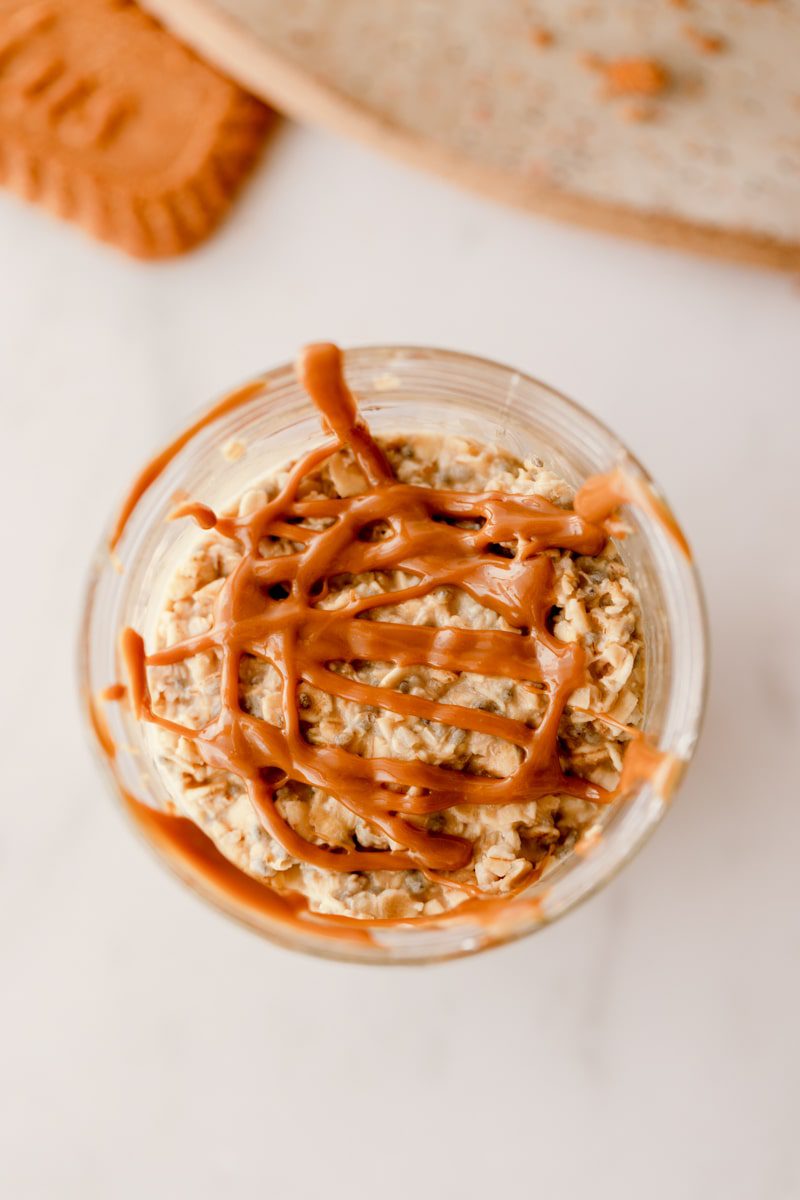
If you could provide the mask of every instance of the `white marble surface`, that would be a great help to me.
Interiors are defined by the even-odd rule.
[[[2,441],[3,643],[0,921],[3,927],[0,1192],[9,1198],[273,1195],[281,1200],[368,1195],[385,1200],[498,1195],[699,1200],[789,1200],[800,1195],[797,1134],[800,978],[798,887],[800,674],[797,457],[800,428],[800,290],[796,281],[615,242],[491,207],[321,135],[287,129],[224,232],[187,261],[160,266],[135,265],[0,195],[0,402]],[[694,768],[672,814],[636,863],[589,905],[531,941],[435,969],[376,970],[307,961],[261,943],[185,893],[131,836],[94,771],[75,700],[74,645],[85,566],[108,510],[142,457],[189,411],[230,383],[290,356],[300,341],[323,337],[345,342],[418,341],[482,352],[536,373],[581,399],[626,436],[666,487],[695,544],[711,605],[715,660],[707,727]]]

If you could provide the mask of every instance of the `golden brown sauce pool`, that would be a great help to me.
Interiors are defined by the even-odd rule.
[[[192,741],[205,763],[241,779],[266,830],[298,860],[334,872],[414,869],[480,898],[480,890],[448,876],[471,863],[473,848],[468,840],[425,829],[424,817],[459,804],[500,805],[557,793],[606,804],[631,784],[654,773],[664,756],[637,753],[614,793],[561,770],[557,731],[568,697],[586,678],[583,648],[556,640],[546,622],[553,599],[553,568],[547,550],[557,548],[594,556],[609,538],[604,522],[631,494],[620,472],[587,481],[569,511],[533,495],[459,492],[400,483],[362,419],[344,379],[341,352],[330,343],[306,347],[298,361],[298,375],[336,440],[297,461],[280,493],[248,516],[218,516],[206,505],[184,502],[172,517],[187,516],[237,542],[242,557],[218,596],[211,630],[148,655],[137,631],[125,629],[119,641],[133,714]],[[297,695],[303,683],[356,702],[481,732],[513,742],[523,751],[519,768],[507,778],[487,778],[417,761],[359,757],[337,746],[312,746],[303,735]],[[356,660],[381,661],[498,676],[523,682],[547,696],[545,715],[536,729],[510,718],[375,687],[331,671],[330,663]],[[396,844],[395,850],[372,850],[310,843],[289,826],[278,810],[275,794],[288,779],[324,790]],[[201,832],[181,818],[156,814],[140,805],[132,811],[152,839],[248,905],[258,896],[264,906],[298,914],[306,902],[275,894],[228,863]],[[146,668],[174,664],[213,648],[221,656],[220,714],[201,730],[184,727],[152,710]],[[458,587],[505,619],[515,632],[414,626],[363,619],[370,609],[422,596],[443,585]],[[246,654],[271,664],[283,679],[283,720],[280,729],[244,711],[239,704],[239,666]],[[348,446],[370,486],[365,492],[347,498],[297,499],[301,482],[341,446]],[[417,581],[393,593],[358,598],[339,610],[325,610],[317,604],[331,575],[402,569]],[[198,429],[248,399],[262,387],[256,383],[211,410],[141,473],[120,515],[110,544],[115,545],[140,494]],[[279,558],[262,558],[257,546],[269,537],[289,538],[302,548]],[[382,541],[365,541],[362,534],[377,522],[389,528]],[[100,744],[108,742],[108,730],[93,713]],[[322,516],[331,522],[321,531],[303,523]],[[511,559],[496,552],[501,544],[517,547]],[[542,870],[542,865],[519,883],[526,888]],[[466,519],[479,527],[465,529],[452,523]]]

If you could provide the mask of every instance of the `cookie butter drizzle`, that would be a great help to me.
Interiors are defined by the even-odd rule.
[[[617,476],[595,479],[578,492],[571,512],[534,495],[461,492],[401,484],[360,416],[343,377],[341,353],[333,344],[308,346],[299,359],[298,374],[336,440],[300,458],[279,493],[252,515],[219,517],[205,505],[186,503],[176,512],[237,542],[243,555],[219,593],[211,630],[148,655],[137,631],[125,629],[120,640],[133,714],[192,741],[208,766],[232,773],[242,781],[266,829],[297,860],[338,872],[417,869],[430,878],[480,896],[480,890],[449,875],[469,865],[474,850],[469,840],[425,829],[424,817],[459,804],[494,805],[564,793],[603,805],[642,776],[642,757],[613,793],[561,770],[557,731],[568,697],[586,678],[583,647],[558,641],[546,627],[552,601],[553,567],[545,551],[554,547],[596,556],[608,540],[603,522],[622,501]],[[303,682],[344,699],[503,738],[519,746],[523,759],[514,774],[504,778],[482,777],[420,762],[357,756],[337,746],[311,746],[303,734],[297,700]],[[548,697],[545,713],[537,729],[515,719],[369,685],[337,673],[330,664],[358,660],[381,661],[506,677],[542,691]],[[275,795],[288,779],[323,789],[390,839],[393,848],[379,851],[313,844],[299,835],[280,814]],[[200,730],[185,727],[153,711],[146,668],[175,664],[210,649],[221,658],[220,714]],[[423,596],[444,585],[460,588],[505,619],[516,631],[431,628],[364,619],[371,609]],[[279,728],[241,709],[239,669],[244,654],[270,662],[282,678],[283,720]],[[348,446],[370,486],[366,492],[346,498],[297,499],[301,482],[341,446]],[[318,607],[331,576],[400,569],[418,581],[393,592],[358,598],[336,611]],[[284,556],[264,559],[257,550],[262,538],[290,538],[303,548]],[[364,540],[376,522],[388,530],[381,541]],[[321,531],[303,523],[313,517],[331,521]],[[497,556],[498,545],[516,546],[513,558]],[[464,529],[451,522],[466,520],[480,527]]]
[[[108,539],[108,547],[113,557],[130,518],[140,499],[193,437],[215,421],[249,402],[265,389],[263,380],[256,379],[227,395],[179,435],[152,459],[137,476],[123,501]]]

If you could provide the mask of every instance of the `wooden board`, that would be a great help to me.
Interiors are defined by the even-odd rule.
[[[493,197],[549,215],[682,248],[788,269],[800,268],[800,0],[620,0],[491,0],[230,0],[145,0],[145,5],[194,46],[261,97],[300,120],[321,123]]]

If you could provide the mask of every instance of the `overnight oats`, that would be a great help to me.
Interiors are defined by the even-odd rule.
[[[693,606],[694,638],[702,650],[702,617],[685,541],[669,512],[633,460],[602,463],[607,469],[567,479],[564,454],[483,438],[468,417],[373,428],[345,380],[343,356],[335,346],[320,343],[301,352],[293,384],[317,412],[317,438],[265,469],[250,449],[243,414],[270,403],[269,388],[258,382],[224,400],[145,469],[129,495],[109,540],[114,557],[124,549],[143,498],[178,465],[184,446],[234,418],[242,435],[216,442],[217,468],[245,483],[223,497],[217,480],[202,494],[178,486],[162,497],[171,530],[182,530],[169,553],[135,555],[138,579],[118,573],[114,677],[88,681],[93,724],[118,786],[140,828],[186,880],[227,909],[279,939],[319,952],[390,961],[460,954],[534,928],[596,886],[630,852],[662,812],[694,744],[702,698],[702,653],[679,736],[665,745],[650,726],[669,717],[663,672],[674,652],[662,611],[650,616],[658,565],[626,552],[648,523],[657,551],[682,565],[681,600]],[[386,369],[370,375],[375,401],[404,389],[388,351]],[[614,845],[641,802],[625,847]],[[86,633],[97,621],[93,594]],[[124,764],[117,724],[128,738]]]

